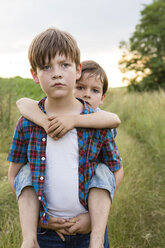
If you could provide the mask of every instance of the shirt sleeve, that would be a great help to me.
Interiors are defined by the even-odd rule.
[[[113,128],[111,129],[113,137],[116,138],[117,134],[117,129],[115,128]],[[97,108],[96,107],[95,112],[97,112],[104,111],[99,108]]]
[[[25,138],[25,135],[23,125],[23,117],[21,117],[18,122],[16,126],[12,142],[7,159],[9,162],[22,163],[26,163],[27,161],[27,148],[28,144]]]
[[[120,157],[118,149],[116,144],[111,130],[109,129],[108,129],[104,139],[101,151],[101,159],[102,163],[106,164],[112,172],[119,170],[122,166],[122,161]]]

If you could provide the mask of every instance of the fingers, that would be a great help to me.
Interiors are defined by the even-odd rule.
[[[63,129],[55,136],[58,138],[62,138],[68,131],[68,130],[64,128],[65,129]]]
[[[52,116],[47,119],[51,122],[50,123],[48,127],[48,132],[49,136],[56,140],[62,137],[70,130],[74,128],[74,123],[71,117],[69,116]]]
[[[64,129],[64,127],[62,126],[57,127],[56,129],[53,129],[55,130],[50,133],[48,128],[48,133],[50,137],[54,138],[58,137],[56,138],[60,138],[61,136],[61,134]]]
[[[67,221],[63,218],[59,218],[53,217],[50,216],[49,223],[55,223],[62,224],[66,222]]]
[[[79,216],[75,216],[77,217],[70,218],[69,221],[69,222],[74,223],[75,223],[79,220]]]
[[[58,231],[56,231],[56,232],[63,242],[65,241],[65,236],[64,238],[63,234]]]
[[[60,125],[57,121],[55,122],[51,122],[48,127],[48,133],[50,133],[57,129]]]
[[[76,233],[83,233],[81,234],[89,233],[91,230],[91,225],[89,213],[84,213],[86,214],[81,214],[74,218],[70,219],[70,222],[75,221],[76,221],[75,225],[74,225],[68,229],[69,231],[69,232],[73,233],[71,232]]]
[[[50,121],[54,120],[57,116],[53,115],[51,116],[49,116],[48,119]]]
[[[79,232],[79,224],[77,221],[74,225],[69,228],[68,229],[69,234],[73,235]]]
[[[65,135],[63,134],[66,134],[68,130],[66,125],[64,124],[56,118],[57,119],[53,119],[50,124],[48,128],[48,132],[49,136],[56,140],[57,139],[61,138],[61,137]]]
[[[64,235],[70,235],[70,234],[67,228],[65,229],[60,229],[57,231]]]
[[[48,127],[48,131],[49,133],[52,132],[60,126],[63,124],[57,120],[59,119],[55,119],[51,121]]]
[[[57,230],[62,229],[69,228],[75,223],[72,223],[66,222],[62,224],[60,223],[55,222],[53,223],[52,221],[50,224],[49,222],[49,227],[52,229]]]

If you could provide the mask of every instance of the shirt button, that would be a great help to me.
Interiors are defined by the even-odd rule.
[[[42,176],[41,175],[40,180],[44,180],[44,177]]]
[[[43,157],[40,159],[44,161],[45,159],[45,157]]]
[[[42,141],[45,142],[46,140],[46,138],[42,138]]]
[[[38,199],[41,200],[41,196],[39,196]]]

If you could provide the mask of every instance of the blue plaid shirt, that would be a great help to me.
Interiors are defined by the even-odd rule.
[[[38,197],[41,202],[40,218],[42,223],[47,224],[49,219],[47,212],[47,204],[45,200],[44,187],[44,183],[46,163],[46,147],[47,135],[44,129],[38,126],[32,122],[23,117],[21,117],[18,122],[16,128],[14,135],[12,144],[9,153],[8,157],[8,161],[16,163],[22,163],[26,164],[28,161],[30,164],[32,175],[32,180],[34,188]],[[119,170],[122,164],[113,136],[110,129],[93,129],[77,128],[78,141],[79,149],[79,198],[82,205],[87,208],[87,203],[88,185],[90,180],[94,174],[96,169],[99,162],[106,164],[112,172]],[[94,112],[84,101],[82,114],[88,114]],[[39,102],[39,106],[45,113],[44,106],[45,98]]]

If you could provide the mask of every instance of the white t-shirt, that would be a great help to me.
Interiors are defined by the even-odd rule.
[[[85,208],[82,205],[79,200],[79,175],[78,170],[79,162],[78,141],[77,132],[75,128],[74,128],[65,135],[60,139],[56,141],[51,138],[52,137],[47,136],[46,157],[46,168],[44,190],[48,207],[48,212],[51,216],[58,217],[67,218],[71,218],[83,213],[87,212]]]

